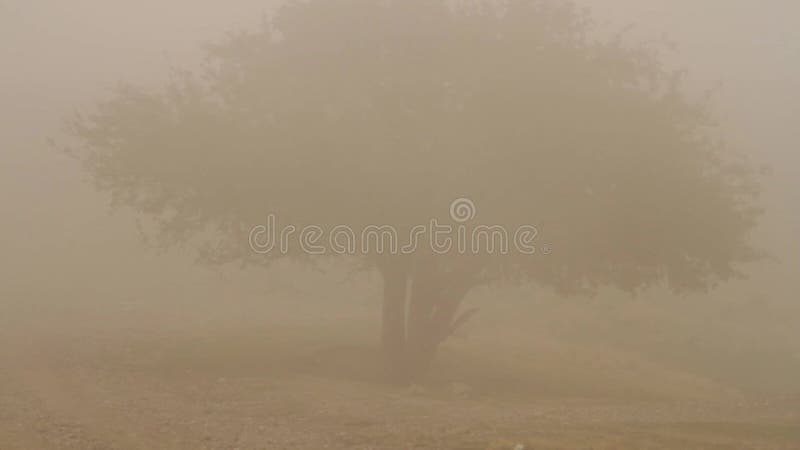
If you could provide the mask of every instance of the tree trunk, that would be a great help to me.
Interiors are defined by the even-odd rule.
[[[387,265],[380,267],[384,283],[382,321],[382,345],[390,378],[402,382],[418,381],[426,375],[436,355],[439,344],[446,339],[459,324],[474,311],[457,318],[457,313],[464,297],[471,286],[469,277],[452,273],[445,273],[429,262],[428,264],[419,263],[411,274],[400,266]]]
[[[461,316],[457,314],[464,298],[473,285],[473,278],[466,272],[443,271],[435,262],[427,265],[420,264],[413,275],[410,294],[405,352],[407,376],[413,380],[418,380],[427,374],[436,356],[440,344],[450,336],[455,329],[466,321],[476,310],[469,311]]]
[[[403,365],[406,336],[406,291],[407,277],[405,272],[395,267],[388,267],[382,270],[384,284],[383,293],[382,322],[382,331],[381,342],[389,373],[392,378],[397,378],[404,370]]]
[[[434,358],[439,342],[436,341],[433,317],[435,308],[439,298],[439,281],[434,274],[424,274],[420,271],[413,277],[409,302],[406,347],[406,368],[409,378],[416,379],[427,373]]]

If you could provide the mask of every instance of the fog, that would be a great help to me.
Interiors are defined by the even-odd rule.
[[[262,0],[197,1],[4,0],[0,4],[0,206],[0,448],[376,448],[800,448],[800,303],[798,299],[800,164],[797,118],[800,114],[800,4],[787,0],[749,1],[577,0],[595,19],[594,38],[607,40],[621,30],[626,45],[656,45],[665,71],[683,70],[687,95],[698,99],[710,91],[709,108],[726,142],[745,155],[762,188],[756,203],[763,211],[747,240],[767,256],[737,265],[745,276],[711,283],[708,289],[671,289],[668,276],[632,290],[603,277],[595,293],[569,292],[548,281],[487,283],[469,290],[461,310],[479,309],[441,345],[428,373],[389,377],[381,353],[381,308],[388,278],[378,264],[355,267],[350,258],[332,258],[309,264],[302,258],[282,258],[269,267],[197,264],[195,241],[159,249],[147,244],[151,217],[127,203],[112,209],[110,192],[96,189],[91,172],[62,150],[70,141],[67,124],[74,111],[94,111],[98,103],[113,97],[121,81],[156,90],[167,83],[174,68],[201,69],[209,43],[226,42],[234,32],[260,29],[281,3]],[[710,241],[729,236],[725,224],[703,223],[696,232]],[[550,233],[554,261],[572,227]],[[481,220],[507,204],[497,199],[496,206],[476,201]],[[251,212],[261,218],[271,209],[267,198]],[[438,207],[446,215],[450,191],[443,188]],[[559,204],[553,199],[553,217],[572,217]],[[414,219],[427,217],[425,207],[408,206]],[[286,195],[288,203],[301,203],[303,192]],[[653,238],[666,248],[677,244],[660,235]],[[521,172],[497,172],[495,182]],[[665,197],[679,206],[691,198]],[[292,170],[278,160],[276,172]],[[700,233],[705,225],[719,233]]]

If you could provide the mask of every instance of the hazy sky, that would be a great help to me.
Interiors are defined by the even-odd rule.
[[[52,245],[74,250],[103,245],[98,235],[87,241],[86,230],[103,230],[104,239],[129,239],[134,233],[132,223],[107,219],[105,201],[84,184],[75,164],[43,145],[47,136],[56,136],[63,117],[75,107],[90,105],[119,80],[156,83],[164,77],[169,64],[189,64],[198,57],[201,43],[222,37],[227,30],[257,26],[273,1],[239,0],[71,0],[0,0],[0,60],[3,66],[0,81],[0,202],[4,210],[4,220],[0,227],[0,243],[7,257]],[[800,227],[800,165],[798,129],[800,90],[800,1],[786,0],[582,0],[576,2],[592,9],[601,24],[614,28],[633,23],[632,39],[653,40],[665,36],[678,46],[668,57],[672,65],[688,67],[694,87],[707,88],[722,84],[717,101],[718,113],[733,140],[744,144],[758,161],[770,164],[775,172],[769,180],[769,219],[764,227],[771,240],[770,247],[789,257],[800,254],[800,246],[791,234]],[[79,246],[60,242],[67,238],[85,241]],[[36,240],[20,238],[20,234],[39,236]],[[129,225],[113,231],[112,223]]]

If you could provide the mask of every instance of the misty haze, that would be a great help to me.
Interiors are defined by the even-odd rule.
[[[800,449],[800,208],[800,162],[797,126],[800,109],[800,4],[789,0],[257,0],[73,0],[0,0],[0,338],[0,450],[99,449]]]

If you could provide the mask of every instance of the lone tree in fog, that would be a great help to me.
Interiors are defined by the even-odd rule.
[[[565,293],[590,292],[605,284],[633,291],[661,282],[679,291],[703,289],[736,275],[735,265],[756,255],[745,240],[756,219],[754,178],[744,164],[729,155],[704,105],[685,96],[679,78],[663,70],[653,52],[617,41],[599,42],[589,37],[590,20],[563,2],[513,0],[491,3],[408,0],[310,0],[284,5],[260,31],[237,33],[210,48],[202,71],[179,73],[159,92],[126,86],[92,113],[72,120],[77,154],[101,190],[110,192],[113,201],[153,218],[152,234],[163,244],[202,243],[202,256],[215,263],[242,261],[264,265],[283,255],[303,256],[297,245],[265,252],[251,247],[252,230],[274,213],[277,228],[315,226],[327,231],[344,224],[354,235],[371,226],[392,226],[403,245],[419,223],[455,224],[450,252],[421,244],[414,252],[392,251],[392,241],[381,251],[375,245],[359,257],[382,274],[384,283],[382,343],[394,373],[407,379],[424,373],[440,344],[470,313],[459,312],[462,299],[472,287],[500,280],[531,281]],[[527,224],[537,228],[527,235],[528,251],[487,251],[498,235],[485,233],[482,249],[456,250],[458,226],[481,224],[501,226],[514,246],[514,230]],[[456,198],[469,198],[477,208],[469,223],[454,221],[448,208]],[[314,247],[332,253],[349,235],[339,227],[338,239],[318,239]],[[382,228],[377,239],[391,241]]]

